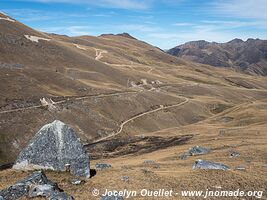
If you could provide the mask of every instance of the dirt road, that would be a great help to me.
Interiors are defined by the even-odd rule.
[[[121,133],[125,125],[134,120],[142,117],[143,116],[163,110],[167,109],[181,106],[189,102],[189,99],[185,97],[182,98],[186,99],[182,102],[175,104],[167,106],[164,106],[162,105],[158,108],[148,111],[142,113],[131,118],[127,120],[122,123],[121,124],[118,130],[118,131],[113,134],[107,136],[94,141],[93,144],[96,143],[106,140],[115,136],[116,136]],[[91,145],[89,144],[85,144],[85,146]]]

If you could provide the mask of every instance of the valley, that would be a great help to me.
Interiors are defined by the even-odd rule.
[[[263,191],[264,195],[262,199],[266,199],[267,169],[267,78],[253,73],[244,73],[231,68],[215,67],[170,55],[158,48],[125,34],[75,37],[46,33],[35,30],[4,14],[0,14],[0,143],[0,166],[15,162],[18,155],[42,126],[55,120],[60,120],[75,130],[91,159],[89,168],[94,169],[96,163],[109,163],[112,167],[108,169],[97,171],[95,175],[78,186],[71,183],[73,177],[67,172],[46,171],[47,176],[54,181],[69,194],[80,200],[100,198],[92,196],[93,189],[98,189],[103,193],[104,189],[113,190],[170,189],[180,194],[166,199],[203,199],[192,197],[181,197],[180,190],[204,190],[218,188],[225,190]],[[18,171],[9,168],[0,171],[0,190],[8,187],[32,172]],[[222,163],[230,167],[229,171],[213,170],[192,170],[194,163],[199,159]],[[190,156],[185,159],[181,159],[185,152],[196,146],[205,147],[211,150],[208,154]],[[240,152],[240,157],[230,157],[233,151]],[[42,98],[50,103],[45,107],[41,102]],[[148,199],[139,195],[131,199]],[[238,170],[242,166],[245,170]]]

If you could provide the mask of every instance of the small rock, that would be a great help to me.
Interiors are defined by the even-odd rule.
[[[182,160],[187,160],[190,155],[188,154],[190,153],[186,153],[182,154],[179,158]]]
[[[240,153],[238,152],[231,152],[230,155],[231,158],[235,157],[239,157],[240,155]]]
[[[124,176],[120,179],[125,182],[129,182],[129,176]]]
[[[82,182],[82,180],[78,179],[73,179],[72,181],[71,179],[71,184],[76,185],[80,185]]]
[[[106,195],[107,196],[102,196],[100,200],[123,200],[123,197],[119,196],[115,196],[115,195],[110,196]]]
[[[247,169],[243,166],[238,166],[234,169],[236,170],[245,171]]]
[[[97,171],[98,170],[103,170],[108,169],[112,167],[110,164],[104,163],[96,163],[95,167]]]
[[[145,174],[153,173],[148,169],[145,168],[140,170]]]
[[[144,164],[155,164],[155,161],[151,160],[146,160],[145,159]]]
[[[193,165],[193,169],[208,169],[223,170],[228,170],[231,169],[227,166],[223,164],[219,163],[212,162],[203,160],[198,159],[200,160],[195,161],[195,164]]]
[[[142,139],[146,138],[145,137],[145,136],[146,135],[142,134],[138,136]]]
[[[188,151],[189,155],[193,156],[197,155],[201,155],[209,153],[210,150],[204,147],[194,146],[196,147],[192,147],[189,151],[189,153]]]
[[[153,167],[153,168],[158,169],[160,169],[160,164],[155,164]]]
[[[218,189],[222,189],[222,187],[220,186],[213,186],[213,188]]]
[[[49,197],[49,200],[73,200],[75,199],[71,196],[70,196],[63,192],[59,192],[61,193],[56,193]]]

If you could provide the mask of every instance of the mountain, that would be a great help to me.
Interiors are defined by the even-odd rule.
[[[234,39],[234,40],[224,43],[208,42],[203,40],[190,42],[178,46],[167,51],[169,54],[192,61],[205,64],[211,65],[217,67],[228,67],[236,69],[251,74],[256,74],[266,76],[267,74],[267,40],[253,39],[249,39],[246,41],[239,39]]]
[[[118,34],[103,34],[101,35],[102,37],[107,36],[120,36],[125,37],[131,39],[135,39],[136,41],[136,38],[135,38],[128,33],[120,33]]]
[[[0,190],[4,189],[27,176],[28,172],[16,171],[12,169],[1,170],[10,166],[19,154],[28,144],[41,127],[58,119],[74,129],[91,158],[90,165],[93,171],[96,164],[103,163],[111,164],[111,168],[99,171],[90,179],[79,186],[71,183],[72,177],[65,173],[46,171],[47,176],[60,185],[65,192],[80,200],[101,198],[91,196],[91,188],[119,190],[127,187],[134,191],[140,191],[140,186],[147,188],[170,188],[177,192],[186,186],[185,190],[199,191],[220,186],[227,191],[231,191],[237,185],[245,191],[257,191],[267,184],[265,171],[266,155],[267,77],[241,73],[231,68],[217,68],[179,58],[168,54],[156,47],[125,34],[119,35],[106,34],[97,37],[91,36],[70,37],[65,35],[50,34],[35,30],[4,14],[0,14]],[[210,162],[222,163],[234,169],[228,171],[192,170],[193,163],[199,159],[204,159]],[[210,149],[210,154],[188,157],[188,150],[196,146],[204,147]],[[231,151],[237,151],[242,155],[238,158],[230,158]],[[233,170],[238,166],[245,166],[246,172]],[[204,47],[207,42],[200,42]]]

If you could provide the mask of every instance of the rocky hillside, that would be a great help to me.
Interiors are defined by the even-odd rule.
[[[267,41],[258,39],[249,39],[246,41],[239,39],[235,39],[226,43],[219,43],[213,42],[211,43],[203,40],[190,42],[178,46],[167,51],[169,54],[196,62],[210,65],[218,67],[229,67],[246,72],[246,73],[262,75],[267,76]]]
[[[134,135],[143,134],[167,128],[196,123],[239,103],[248,100],[247,95],[259,100],[265,97],[266,81],[265,77],[253,76],[241,74],[229,69],[221,69],[195,63],[188,62],[170,55],[155,47],[132,37],[125,33],[116,35],[108,34],[97,37],[89,36],[73,37],[44,33],[33,29],[8,16],[0,14],[0,83],[1,87],[0,94],[0,165],[12,162],[35,134],[42,126],[55,120],[60,120],[74,128],[83,143],[90,143],[104,138],[114,139],[113,136]]]

